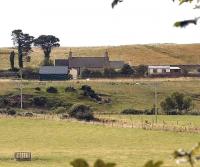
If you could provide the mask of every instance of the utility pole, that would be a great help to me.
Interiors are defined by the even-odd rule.
[[[157,98],[157,86],[155,82],[154,89],[154,103],[155,107],[154,111],[155,109],[156,122],[157,124],[157,117],[158,113],[157,102],[158,101]]]
[[[20,99],[21,105],[21,109],[23,109],[23,84],[22,86],[23,82],[22,69],[21,67],[20,70],[20,80],[21,78],[20,85]]]

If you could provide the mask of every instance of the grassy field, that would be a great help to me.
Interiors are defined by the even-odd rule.
[[[200,80],[195,78],[191,79],[183,79],[179,79],[147,80],[101,80],[87,81],[83,80],[77,81],[55,82],[49,82],[27,81],[24,82],[24,94],[36,94],[34,88],[40,86],[42,89],[42,91],[36,95],[44,95],[58,98],[65,101],[73,103],[78,103],[82,102],[92,106],[94,111],[118,113],[125,109],[133,108],[138,109],[152,109],[154,102],[154,88],[155,84],[157,85],[158,97],[158,104],[170,94],[176,91],[184,93],[189,96],[193,98],[193,110],[199,110],[200,106]],[[85,84],[90,85],[96,92],[102,94],[106,98],[111,98],[113,104],[99,104],[86,98],[80,98],[79,94],[73,93],[65,93],[64,90],[66,86],[72,86],[78,89]],[[11,93],[19,94],[19,81],[1,81],[0,95]],[[59,93],[55,95],[50,94],[46,93],[46,88],[50,86],[54,86],[59,89]]]
[[[8,119],[2,118],[0,121],[0,131],[1,135],[0,140],[0,166],[13,167],[28,167],[26,166],[35,167],[69,167],[69,162],[76,158],[84,158],[88,160],[91,165],[98,157],[110,162],[116,162],[118,167],[131,167],[129,166],[141,167],[146,161],[151,159],[156,160],[164,160],[166,167],[176,166],[176,165],[171,155],[174,149],[182,148],[189,149],[196,143],[199,141],[200,135],[198,134],[191,134],[153,131],[148,131],[137,129],[133,129],[111,128],[102,126],[92,125],[62,121],[38,120],[20,119]],[[15,151],[31,151],[33,155],[33,161],[29,162],[17,162],[11,159]]]
[[[72,51],[73,51],[75,55],[82,56],[100,56],[104,55],[105,50],[108,49],[110,58],[112,60],[123,60],[127,63],[134,65],[145,64],[200,64],[200,45],[198,44],[179,45],[173,44],[162,44],[158,45],[154,44],[155,45],[137,45],[117,46],[115,47],[111,46],[105,47],[107,46],[101,47],[72,47]],[[31,54],[31,63],[24,65],[27,66],[34,67],[38,67],[44,56],[41,50],[34,48]],[[0,69],[6,69],[10,68],[9,59],[8,55],[12,48],[0,48],[0,59],[1,57]],[[70,47],[62,47],[54,49],[51,56],[52,60],[59,58],[67,58]],[[17,58],[16,63],[17,65]]]

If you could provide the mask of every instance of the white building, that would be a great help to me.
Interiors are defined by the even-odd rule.
[[[148,75],[164,74],[181,74],[181,68],[179,67],[163,66],[148,66]]]

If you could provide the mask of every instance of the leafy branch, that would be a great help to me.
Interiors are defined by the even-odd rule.
[[[200,17],[197,17],[197,18],[185,20],[175,22],[174,25],[176,27],[184,28],[185,27],[191,24],[192,24],[196,25],[198,21],[200,18]],[[200,4],[199,6],[200,0],[172,0],[173,2],[178,1],[179,3],[179,5],[181,5],[185,3],[191,3],[195,1],[196,1],[195,7],[192,9],[200,9]],[[111,5],[113,9],[118,3],[123,2],[123,0],[113,0],[112,4]]]

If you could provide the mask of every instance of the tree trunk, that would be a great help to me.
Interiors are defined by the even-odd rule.
[[[19,43],[18,50],[18,60],[19,68],[23,68],[23,55],[21,45]]]
[[[10,60],[11,70],[14,70],[14,64],[15,52],[13,50],[10,54]]]

